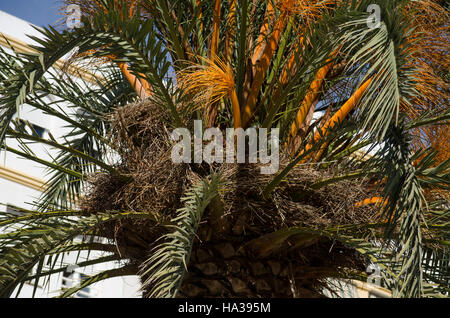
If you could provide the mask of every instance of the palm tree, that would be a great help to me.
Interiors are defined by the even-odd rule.
[[[24,282],[45,280],[67,269],[58,261],[68,252],[99,250],[109,254],[77,265],[84,266],[117,260],[123,265],[91,277],[78,286],[61,292],[64,298],[99,280],[126,275],[140,275],[145,297],[243,296],[248,297],[321,297],[334,279],[367,280],[366,266],[373,262],[382,268],[382,283],[397,297],[427,297],[449,295],[449,201],[448,90],[448,9],[444,1],[363,0],[359,1],[303,0],[225,1],[109,0],[65,0],[66,4],[78,4],[83,12],[82,26],[71,31],[45,27],[35,55],[0,51],[1,136],[4,150],[47,167],[52,175],[34,211],[22,210],[21,216],[2,214],[0,224],[5,234],[0,234],[0,295],[7,298]],[[279,128],[281,149],[281,169],[274,175],[261,175],[256,164],[173,163],[170,158],[171,142],[168,132],[177,127],[193,128],[193,120],[202,120],[204,127]],[[72,130],[65,138],[43,139],[12,118],[24,103],[65,121]],[[96,83],[78,82],[69,75],[50,71],[53,64],[71,51],[70,63],[96,63]],[[42,144],[59,150],[58,156],[49,161],[36,157],[28,143]],[[371,5],[380,9],[380,22],[366,9]],[[54,95],[57,101],[49,104],[44,97]],[[10,140],[18,142],[19,147],[10,147]]]

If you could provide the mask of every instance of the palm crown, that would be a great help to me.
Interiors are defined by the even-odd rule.
[[[0,114],[3,149],[48,167],[52,175],[35,211],[23,210],[22,216],[2,215],[0,225],[6,232],[0,236],[0,295],[9,297],[17,287],[32,279],[39,281],[66,269],[55,261],[50,269],[43,266],[44,260],[61,258],[66,251],[98,250],[108,252],[108,256],[88,261],[92,264],[123,259],[123,266],[91,277],[79,286],[63,291],[62,296],[70,296],[83,287],[114,276],[140,274],[145,295],[155,297],[196,296],[316,296],[326,287],[327,278],[366,279],[365,268],[369,261],[382,266],[383,281],[396,297],[421,297],[448,294],[449,163],[448,154],[448,64],[444,57],[448,47],[448,10],[441,1],[339,1],[269,0],[265,1],[69,0],[65,3],[79,5],[83,13],[82,26],[70,31],[44,28],[36,54],[0,52]],[[205,127],[279,128],[282,159],[280,172],[272,176],[260,176],[253,164],[174,164],[169,157],[171,146],[168,130],[178,127],[193,128],[193,120],[202,120]],[[63,139],[38,137],[12,118],[24,102],[64,121],[73,130]],[[72,81],[71,75],[54,72],[50,67],[71,51],[70,63],[95,62],[96,83]],[[31,141],[58,149],[58,157],[48,161],[37,157],[28,145]],[[366,9],[374,3],[380,10],[380,22]],[[71,116],[60,104],[66,103],[70,109],[82,110]],[[103,244],[90,239],[95,236],[107,238]],[[47,103],[46,96],[56,96],[57,102]],[[11,138],[20,143],[16,148],[9,146]]]

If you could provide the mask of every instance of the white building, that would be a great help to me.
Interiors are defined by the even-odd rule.
[[[36,163],[21,158],[14,154],[2,151],[0,157],[0,205],[0,211],[13,211],[13,206],[24,208],[30,208],[32,202],[38,199],[46,180],[45,168]],[[0,45],[8,51],[8,40],[17,52],[32,52],[31,48],[26,44],[33,44],[27,35],[40,36],[39,32],[32,27],[29,23],[4,12],[0,11]],[[129,276],[122,278],[114,278],[101,281],[77,293],[74,297],[127,297],[140,297],[140,284],[137,276]],[[68,272],[57,275],[45,286],[40,286],[35,297],[54,297],[59,295],[61,289],[77,285],[84,277],[118,266],[112,262],[107,265],[96,265],[85,268],[81,271],[73,265]],[[20,110],[19,118],[32,124],[37,133],[45,137],[50,133],[57,139],[65,134],[64,121],[25,105]],[[40,146],[32,146],[33,151],[42,159],[51,160],[48,153],[49,149],[45,149]],[[33,285],[25,285],[18,297],[32,297]],[[64,258],[64,262],[71,266],[75,263],[78,253],[69,254]],[[14,148],[18,145],[11,140],[7,140],[7,145]],[[100,256],[100,252],[91,252],[91,257]],[[77,262],[83,261],[87,254],[81,255]]]

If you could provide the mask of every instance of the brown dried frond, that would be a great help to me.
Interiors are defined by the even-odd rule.
[[[309,188],[313,183],[333,175],[332,171],[320,171],[311,167],[299,166],[295,167],[289,174],[286,181],[277,188],[269,199],[262,199],[261,194],[266,186],[271,180],[271,176],[261,175],[259,169],[262,165],[247,165],[229,164],[224,166],[224,174],[230,182],[223,198],[228,215],[233,218],[239,218],[245,213],[249,227],[270,233],[279,229],[292,226],[309,226],[317,228],[328,226],[357,224],[376,221],[378,208],[373,206],[355,207],[355,202],[361,201],[375,193],[367,188],[368,180],[350,181],[343,181],[318,189]],[[287,165],[287,161],[283,160],[280,170]]]
[[[110,138],[115,146],[119,160],[117,168],[121,175],[129,177],[126,181],[116,176],[107,174],[95,175],[89,182],[94,185],[83,205],[88,212],[96,212],[108,210],[118,210],[150,212],[160,216],[164,214],[168,215],[176,209],[178,200],[181,193],[187,171],[185,166],[172,164],[171,155],[171,144],[166,126],[168,117],[164,111],[150,102],[142,102],[121,107],[110,116],[111,128]]]
[[[180,198],[184,192],[186,186],[191,182],[190,171],[186,165],[175,165],[170,158],[171,144],[166,126],[169,121],[167,113],[159,107],[148,101],[127,105],[116,110],[110,117],[110,139],[115,147],[116,169],[121,176],[104,173],[95,174],[88,181],[90,186],[87,194],[80,204],[81,209],[90,214],[107,211],[129,211],[149,213],[161,220],[169,220],[173,218],[175,212],[180,205]],[[122,256],[138,263],[145,258],[150,247],[167,229],[146,218],[140,219],[133,218],[107,223],[101,230],[101,235],[113,240]]]

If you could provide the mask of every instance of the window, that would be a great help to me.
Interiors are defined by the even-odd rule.
[[[76,266],[68,266],[67,270],[63,272],[62,283],[62,290],[67,289],[78,286],[91,277],[82,273],[79,273],[75,270]],[[90,287],[85,287],[78,291],[73,297],[78,298],[91,298],[92,296],[92,292]]]
[[[6,213],[14,215],[21,215],[23,214],[18,207],[15,206],[11,204],[7,204],[6,207]]]
[[[90,298],[90,288],[88,287],[86,287],[77,292],[76,297],[81,298]],[[80,272],[80,284],[89,279],[89,276],[84,274],[81,274]]]
[[[18,119],[19,129],[23,130],[37,137],[43,138],[47,129],[44,128],[38,125],[34,124],[31,123],[22,119]]]
[[[64,271],[62,279],[62,285],[63,289],[68,288],[70,288],[72,286],[73,280],[74,272]]]
[[[32,124],[33,130],[33,134],[38,136],[42,138],[43,137],[46,130],[45,128],[38,126],[39,125]]]

